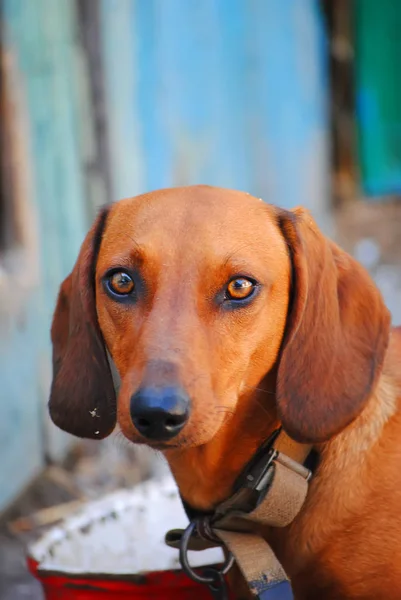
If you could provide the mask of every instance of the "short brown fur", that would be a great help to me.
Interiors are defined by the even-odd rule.
[[[376,287],[362,266],[322,235],[306,210],[283,211],[243,193],[201,186],[155,192],[116,203],[98,219],[84,243],[72,275],[63,283],[53,323],[54,375],[50,406],[52,416],[57,425],[77,435],[93,437],[108,435],[117,421],[126,438],[139,444],[144,442],[132,423],[129,412],[130,397],[144,383],[162,384],[172,378],[190,394],[192,407],[190,420],[181,433],[163,446],[154,445],[165,454],[184,498],[193,508],[208,509],[229,495],[235,478],[257,448],[280,423],[295,440],[312,443],[321,458],[304,507],[291,527],[264,532],[291,577],[297,600],[337,599],[396,600],[401,596],[401,444],[400,377],[401,329],[390,329],[390,316]],[[106,295],[102,279],[111,267],[131,268],[139,272],[142,285],[136,304],[117,304]],[[247,307],[226,311],[215,299],[230,278],[239,274],[259,280],[260,292]],[[116,404],[105,345],[122,379]]]

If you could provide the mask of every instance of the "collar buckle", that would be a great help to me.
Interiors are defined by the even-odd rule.
[[[221,516],[225,515],[230,511],[239,511],[243,513],[249,513],[256,509],[268,493],[273,480],[275,469],[275,463],[279,463],[302,477],[308,482],[312,476],[312,472],[304,466],[278,450],[274,446],[276,441],[282,430],[279,428],[273,432],[266,442],[262,445],[237,479],[234,485],[233,493],[229,499],[221,503],[214,512],[213,521],[218,520]]]

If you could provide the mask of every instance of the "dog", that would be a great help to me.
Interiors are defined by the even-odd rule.
[[[297,600],[401,599],[401,376],[401,328],[394,328],[379,291],[362,266],[322,234],[305,209],[283,210],[244,193],[202,185],[157,191],[121,201],[103,209],[85,239],[73,271],[62,283],[52,324],[53,378],[49,404],[51,419],[62,429],[80,437],[104,439],[118,426],[129,441],[160,450],[167,459],[185,504],[206,512],[229,496],[237,475],[272,432],[280,426],[297,442],[312,444],[319,458],[303,509],[290,526],[269,531],[269,542],[289,575]],[[110,364],[115,366],[121,381],[117,402]]]

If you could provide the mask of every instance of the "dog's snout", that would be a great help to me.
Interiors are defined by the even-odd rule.
[[[132,421],[138,432],[144,437],[150,440],[157,441],[166,441],[176,436],[184,427],[189,417],[190,401],[188,395],[181,389],[177,387],[143,387],[136,392],[131,398],[130,407],[130,412]]]

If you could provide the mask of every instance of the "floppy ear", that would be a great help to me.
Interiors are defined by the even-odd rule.
[[[97,257],[107,216],[107,208],[99,216],[83,242],[79,256],[72,272],[61,285],[52,325],[51,336],[53,347],[53,376],[49,404],[50,417],[58,427],[78,437],[102,439],[112,432],[116,422],[116,403],[113,382],[104,342],[98,325],[95,296],[95,270]]]
[[[278,412],[284,428],[292,438],[300,442],[315,443],[325,441],[343,429],[362,411],[379,377],[389,339],[390,317],[379,292],[367,272],[351,257],[322,235],[308,212],[301,208],[294,211],[278,211],[278,222],[289,247],[293,268],[293,285],[291,302],[278,370],[277,385],[277,400]]]

